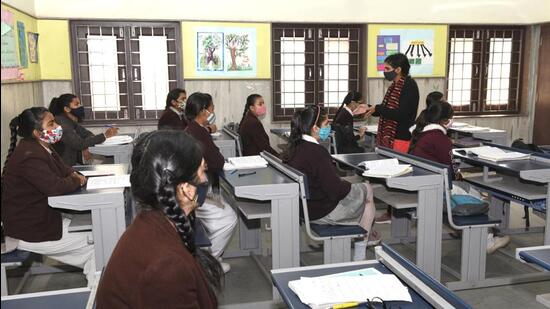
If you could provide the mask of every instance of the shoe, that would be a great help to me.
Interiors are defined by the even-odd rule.
[[[386,224],[391,223],[391,214],[387,212],[386,212],[380,216],[376,218],[375,217],[375,222],[379,224]]]
[[[501,237],[496,237],[491,233],[488,234],[487,247],[487,254],[491,254],[493,253],[500,248],[504,247],[508,245],[510,241],[510,236],[506,235]]]
[[[367,243],[363,240],[362,240],[354,243],[354,254],[353,261],[362,261],[366,259],[366,251]]]
[[[381,237],[379,233],[374,230],[372,230],[369,235],[367,243],[367,246],[374,246],[378,245],[381,241]]]
[[[227,273],[231,270],[231,267],[229,263],[221,262],[220,263],[220,264],[223,270],[224,274]]]

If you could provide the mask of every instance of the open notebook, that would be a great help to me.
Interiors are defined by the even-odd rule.
[[[224,165],[224,170],[246,169],[261,168],[267,167],[268,163],[265,159],[258,155],[256,156],[248,156],[228,158],[226,163]]]
[[[365,168],[365,170],[362,175],[368,177],[385,178],[389,178],[403,175],[412,172],[412,166],[409,164],[399,164],[398,159],[393,158],[391,159],[386,159],[369,161],[365,161],[358,164],[358,166],[361,166]]]
[[[288,284],[289,288],[297,295],[302,303],[306,304],[312,308],[332,308],[333,305],[350,302],[362,302],[378,297],[385,301],[404,301],[413,302],[407,287],[403,285],[399,279],[393,274],[382,274],[374,268],[367,268],[360,270],[319,277],[303,277],[298,280],[290,281]]]
[[[491,161],[498,162],[503,161],[520,160],[529,159],[531,155],[523,153],[510,151],[506,151],[502,149],[497,147],[487,146],[480,146],[482,147],[465,148],[466,152],[470,154],[474,154],[478,156],[478,158]]]
[[[119,145],[131,143],[133,140],[134,139],[130,136],[126,135],[116,135],[118,136],[113,136],[109,138],[108,138],[101,144],[95,145],[98,146],[102,146]]]

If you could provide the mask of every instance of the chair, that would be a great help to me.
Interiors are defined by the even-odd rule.
[[[1,296],[5,296],[8,295],[8,288],[6,270],[9,267],[19,267],[23,265],[23,263],[30,259],[32,253],[27,251],[21,250],[16,249],[16,250],[2,254],[1,257]],[[21,281],[18,286],[15,290],[14,294],[19,294],[23,287],[30,274],[30,271],[26,271]]]
[[[307,203],[309,193],[306,175],[295,169],[285,164],[278,158],[264,151],[260,154],[274,167],[290,178],[299,183],[301,205],[303,213],[303,222],[306,230],[306,234],[312,239],[318,241],[323,241],[324,245],[324,263],[326,264],[351,261],[351,238],[365,237],[368,232],[358,225],[353,226],[341,225],[324,225],[311,223],[309,217]]]
[[[223,127],[223,132],[224,132],[234,139],[236,143],[236,155],[239,156],[243,156],[242,140],[239,133],[238,132],[238,123],[231,122]]]

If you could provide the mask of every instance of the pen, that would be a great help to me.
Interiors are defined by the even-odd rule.
[[[237,172],[237,169],[233,170],[229,173],[231,174],[235,174],[233,173]]]
[[[254,172],[245,173],[241,174],[238,174],[239,177],[251,175],[256,174],[255,170]]]

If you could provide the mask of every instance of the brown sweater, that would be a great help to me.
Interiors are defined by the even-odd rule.
[[[73,172],[72,168],[64,164],[58,154],[54,150],[51,154],[33,138],[21,140],[6,164],[3,180],[2,207],[1,215],[4,226],[5,235],[29,242],[38,242],[58,240],[62,237],[62,227],[61,212],[48,206],[48,197],[71,193],[80,187],[79,179],[70,176]]]
[[[279,154],[271,147],[269,142],[269,138],[260,120],[252,113],[248,112],[241,122],[239,126],[239,133],[243,143],[243,155],[247,156],[254,155],[259,155],[263,151],[267,151],[275,155]]]
[[[200,125],[195,121],[190,121],[185,131],[199,141],[201,145],[203,152],[203,156],[208,166],[208,172],[211,173],[216,174],[223,169],[223,167],[225,160],[218,147],[214,143],[212,138],[207,129]]]
[[[308,201],[308,211],[310,220],[316,220],[328,215],[349,192],[351,188],[351,184],[338,176],[334,167],[331,156],[323,146],[307,141],[301,140],[297,145],[294,156],[288,163],[295,168],[307,175],[309,191],[310,195]]]
[[[175,130],[185,130],[187,126],[187,121],[183,115],[181,117],[171,109],[167,108],[163,113],[160,118],[158,122],[158,130],[168,130],[170,129]]]
[[[216,298],[211,294],[201,268],[194,258],[184,245],[175,229],[159,210],[145,210],[138,215],[119,240],[109,260],[97,290],[96,303],[98,309],[109,308],[216,308],[217,304]]]

